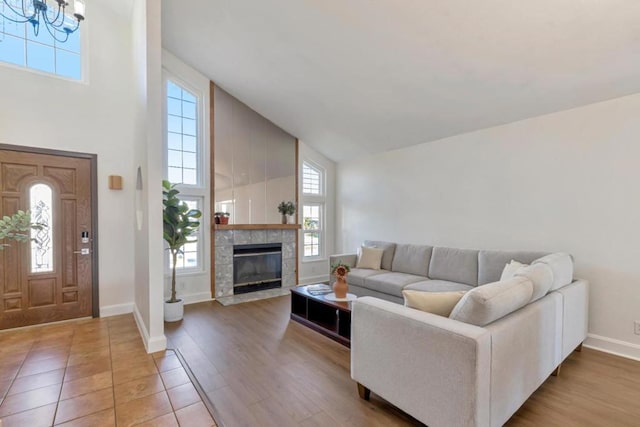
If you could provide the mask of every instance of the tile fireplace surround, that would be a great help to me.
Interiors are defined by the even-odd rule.
[[[267,228],[263,229],[215,229],[215,298],[224,305],[235,302],[252,300],[284,293],[288,293],[289,289],[296,285],[296,229],[278,229]],[[248,293],[234,296],[233,281],[233,245],[259,244],[266,243],[282,243],[282,288]]]

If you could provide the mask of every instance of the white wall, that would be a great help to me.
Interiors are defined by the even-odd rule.
[[[640,181],[640,119],[640,94],[458,136],[339,164],[337,190],[337,251],[352,251],[366,238],[457,247],[514,250],[568,251],[576,257],[576,276],[588,279],[591,284],[590,343],[601,348],[640,358],[640,336],[634,335],[633,322],[640,319],[640,199],[638,189]]]
[[[115,13],[102,2],[91,2],[90,7],[91,18],[83,22],[82,27],[87,42],[83,55],[89,58],[87,83],[79,83],[0,64],[0,79],[2,90],[0,98],[0,143],[48,148],[97,154],[98,161],[99,239],[99,301],[102,314],[116,314],[120,312],[131,312],[134,280],[134,249],[132,243],[133,217],[134,171],[132,159],[135,120],[132,91],[133,87],[131,41],[131,26],[128,19]],[[107,177],[112,174],[123,176],[125,188],[121,191],[108,190]]]
[[[336,252],[334,243],[336,232],[335,224],[336,178],[336,163],[314,150],[304,142],[299,141],[299,163],[298,167],[299,179],[299,201],[301,206],[304,201],[304,197],[302,193],[302,163],[306,160],[324,169],[325,173],[325,190],[326,194],[325,205],[325,241],[326,245],[323,258],[318,260],[310,261],[305,261],[303,254],[303,238],[302,231],[300,231],[299,246],[298,250],[299,252],[299,284],[313,283],[329,279],[329,270],[328,257]],[[297,213],[299,216],[299,223],[303,223],[302,216],[302,211],[300,208]]]
[[[135,272],[134,314],[148,352],[160,351],[166,347],[166,339],[164,335],[163,274],[162,197],[161,185],[162,177],[162,107],[161,34],[161,3],[153,0],[136,0],[134,4],[132,23],[133,66],[130,71],[135,77],[135,102],[136,124],[133,156],[134,162],[132,169],[134,173],[140,166],[142,173],[142,189],[138,195],[141,199],[142,222],[134,228]],[[130,211],[131,218],[135,218],[136,213],[133,207]]]

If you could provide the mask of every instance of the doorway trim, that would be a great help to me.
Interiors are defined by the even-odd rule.
[[[93,241],[91,257],[92,263],[92,315],[94,318],[99,317],[99,271],[98,254],[99,250],[98,239],[98,196],[97,173],[97,154],[75,152],[53,149],[35,147],[14,145],[0,143],[0,150],[39,154],[86,159],[90,160],[91,190],[91,214]]]

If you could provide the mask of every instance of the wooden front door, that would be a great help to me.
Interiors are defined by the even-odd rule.
[[[6,150],[0,150],[0,216],[10,215],[19,210],[30,210],[35,221],[49,226],[38,232],[36,241],[24,243],[6,241],[11,245],[0,252],[0,329],[12,328],[88,316],[92,316],[92,246],[91,159]]]

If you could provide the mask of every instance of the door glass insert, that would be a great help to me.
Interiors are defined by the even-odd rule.
[[[31,273],[53,272],[53,232],[52,225],[53,221],[52,196],[52,189],[48,185],[39,183],[32,186],[30,190],[30,200],[31,220],[33,224],[39,224],[41,229],[31,229]]]

